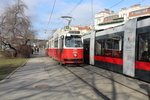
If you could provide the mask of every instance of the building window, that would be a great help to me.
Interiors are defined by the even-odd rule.
[[[115,16],[110,16],[105,18],[105,20],[113,19],[118,18],[118,15],[113,15]]]
[[[147,12],[147,9],[141,9],[143,10],[139,10],[131,12],[132,16],[133,15],[139,14]]]

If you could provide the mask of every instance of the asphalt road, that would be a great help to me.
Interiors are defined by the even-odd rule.
[[[57,62],[50,58],[42,55],[38,55],[34,54],[36,55],[28,61],[25,65],[26,66],[21,67],[14,72],[14,73],[10,75],[10,77],[0,81],[0,100],[150,100],[150,84],[134,79],[125,76],[92,66],[88,65],[76,66],[62,66],[57,64]]]

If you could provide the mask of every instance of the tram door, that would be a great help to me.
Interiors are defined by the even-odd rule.
[[[125,29],[124,33],[125,31],[124,36],[124,45],[123,49],[124,47],[123,51],[124,49],[123,54],[123,73],[130,76],[134,77],[135,75],[135,52],[136,36],[136,25],[137,19],[134,19],[129,21],[125,24],[125,28],[124,31]]]
[[[89,51],[90,47],[90,38],[86,39],[84,39],[84,46],[83,44],[84,50],[84,63],[89,64],[89,60],[90,56],[89,52],[90,50]]]
[[[54,42],[55,49],[54,52],[54,56],[57,61],[58,59],[58,40],[57,38]]]

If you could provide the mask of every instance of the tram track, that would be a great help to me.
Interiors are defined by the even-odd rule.
[[[88,69],[90,68],[80,67],[81,68],[88,71],[89,73],[89,71],[96,74],[100,76],[108,79],[112,81],[125,87],[129,89],[144,95],[148,97],[149,98],[150,98],[150,94],[148,92],[148,94],[143,92],[131,87],[124,84],[120,82],[109,77],[99,73],[95,71]],[[101,97],[102,95],[104,99],[109,100],[110,100],[110,99],[99,91],[97,87],[96,89],[96,87],[92,85],[84,79],[81,77],[79,76],[81,75],[79,75],[73,71],[67,66],[63,66],[64,68],[70,72],[79,79],[91,87],[95,90],[100,92],[101,93]]]
[[[88,73],[90,77],[92,76],[90,76],[91,74],[95,75],[94,74],[98,76],[100,76],[106,79],[110,80],[110,82],[119,84],[119,85],[124,87],[125,88],[130,90],[130,93],[128,94],[132,93],[136,93],[140,95],[140,94],[149,98],[147,99],[150,100],[150,95],[149,93],[142,90],[143,91],[138,90],[139,88],[136,89],[135,87],[132,87],[132,85],[130,86],[123,83],[121,83],[123,82],[119,80],[119,81],[110,76],[111,74],[106,73],[107,74],[103,74],[106,72],[103,71],[103,73],[99,72],[97,72],[97,69],[94,69],[90,67],[86,66],[67,66],[69,65],[64,66],[58,65],[61,67],[62,67],[72,74],[78,79],[91,88],[92,88],[93,91],[99,96],[105,100],[109,100],[113,99],[113,95],[110,96],[110,94],[108,97],[108,93],[111,93],[106,91],[105,92],[105,88],[101,88],[103,89],[100,91],[101,87],[98,88],[96,85],[92,85],[94,84],[90,82],[92,81],[88,81],[90,78],[88,77],[82,77],[88,75]],[[81,73],[79,72],[81,71],[82,68],[83,73]],[[115,95],[119,95],[120,93],[119,94],[116,92],[117,94]],[[124,93],[129,93],[127,92],[121,92]],[[141,82],[139,82],[142,83],[143,85],[144,81],[143,83]],[[86,73],[86,75],[83,74]],[[112,92],[114,91],[110,92],[113,94]],[[76,70],[80,70],[80,71],[79,71]],[[102,69],[104,70],[106,69]],[[47,69],[46,71],[48,71]],[[76,73],[78,72],[80,73]],[[144,85],[146,85],[145,83]],[[120,75],[119,76],[120,78]],[[132,79],[131,80],[132,82]],[[139,86],[139,83],[138,84]]]
[[[147,94],[138,90],[128,86],[122,83],[111,78],[101,74],[95,71],[91,70],[87,68],[82,68],[87,70],[93,72],[96,74],[108,79],[110,79],[110,80],[115,82],[129,89],[131,89],[146,96],[150,97],[150,94]]]
[[[101,97],[105,100],[112,100],[109,98],[104,94],[97,89],[99,88],[96,88],[96,87],[92,85],[81,77],[74,72],[68,68],[66,67],[68,66],[62,66],[76,77],[82,81],[84,83],[91,87],[94,91],[95,92]]]
[[[46,74],[50,74],[50,72],[49,71],[51,70],[46,69],[50,66],[55,66],[59,67],[57,66],[61,67],[59,70],[62,75],[64,76],[64,80],[61,81],[65,81],[64,82],[67,87],[69,91],[72,91],[72,88],[69,88],[72,86],[69,84],[67,84],[68,78],[68,76],[67,78],[64,72],[65,69],[67,71],[71,74],[77,79],[85,84],[89,87],[93,89],[94,93],[95,91],[98,97],[99,95],[99,99],[102,100],[100,99],[108,100],[112,100],[109,98],[98,90],[98,89],[90,84],[80,77],[75,73],[68,68],[66,67],[68,66],[62,66],[57,64],[53,64],[51,65],[45,65],[44,67],[44,71],[48,73]],[[76,96],[74,94],[70,94],[74,97]],[[48,76],[51,77],[50,75]]]

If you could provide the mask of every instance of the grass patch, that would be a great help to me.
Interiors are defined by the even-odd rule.
[[[4,79],[7,75],[8,75],[14,70],[19,67],[19,66],[27,61],[27,58],[18,58],[12,59],[0,58],[0,80]]]
[[[1,56],[4,52],[5,51],[0,50],[0,54]]]

